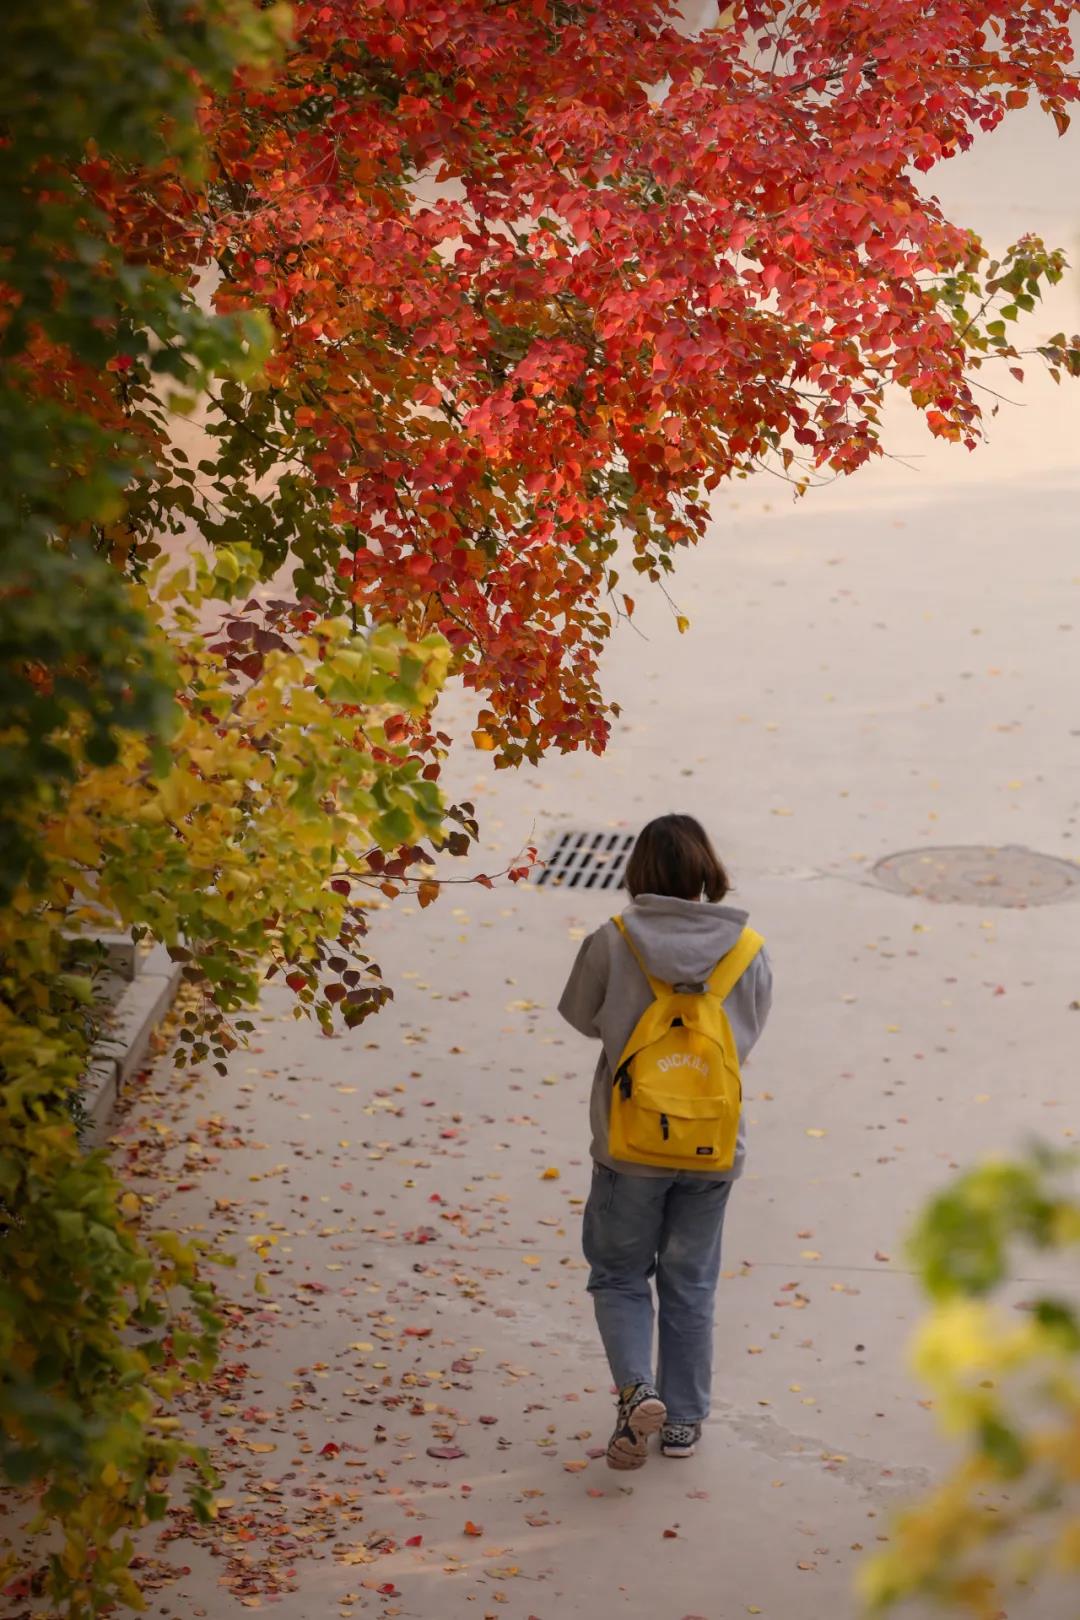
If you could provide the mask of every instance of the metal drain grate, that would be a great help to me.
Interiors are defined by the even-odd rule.
[[[917,896],[933,902],[1016,908],[1044,905],[1080,896],[1080,865],[1015,846],[957,846],[908,850],[885,858],[875,865],[871,874],[882,886],[900,894]]]
[[[618,832],[594,832],[571,830],[559,835],[547,856],[537,881],[539,886],[562,886],[581,889],[611,889],[619,886],[631,850],[635,842],[634,835]]]

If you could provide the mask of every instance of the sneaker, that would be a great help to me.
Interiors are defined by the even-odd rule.
[[[666,1409],[655,1388],[646,1382],[625,1387],[620,1393],[616,1426],[607,1449],[607,1463],[610,1468],[622,1471],[636,1470],[646,1463],[648,1438],[663,1428],[666,1420]]]
[[[689,1424],[675,1423],[664,1423],[661,1433],[661,1450],[663,1455],[670,1458],[688,1458],[693,1456],[702,1433],[702,1425],[698,1423]]]

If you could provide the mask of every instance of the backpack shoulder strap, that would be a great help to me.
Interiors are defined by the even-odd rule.
[[[665,982],[655,978],[650,974],[640,953],[630,935],[621,916],[617,915],[611,919],[627,944],[637,963],[648,982],[655,999],[670,993],[672,987]]]
[[[708,980],[708,992],[724,1001],[735,985],[759,953],[764,943],[763,937],[747,926],[734,947],[721,960]]]

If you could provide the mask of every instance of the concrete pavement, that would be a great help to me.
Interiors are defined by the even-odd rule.
[[[1078,393],[1035,381],[978,458],[934,445],[898,410],[891,444],[920,470],[891,463],[793,507],[784,486],[742,485],[718,502],[715,538],[686,561],[674,589],[694,628],[682,638],[661,599],[649,598],[611,650],[606,679],[627,712],[606,760],[551,760],[540,773],[496,778],[479,755],[457,761],[454,787],[477,798],[490,868],[561,827],[629,827],[672,807],[699,813],[712,830],[777,964],[774,1019],[747,1073],[751,1159],[729,1215],[713,1420],[700,1456],[617,1478],[592,1454],[604,1446],[612,1413],[578,1252],[591,1050],[559,1024],[553,1008],[578,940],[614,909],[612,895],[529,889],[461,890],[422,915],[399,903],[376,917],[373,943],[399,997],[391,1010],[352,1036],[323,1041],[272,992],[252,1044],[225,1079],[179,1080],[163,1062],[118,1129],[157,1220],[216,1237],[241,1260],[224,1281],[234,1323],[216,1393],[194,1410],[228,1475],[220,1522],[194,1539],[178,1517],[142,1545],[154,1614],[227,1620],[243,1608],[273,1607],[286,1620],[345,1615],[736,1620],[844,1620],[854,1566],[887,1534],[889,1510],[925,1485],[946,1458],[903,1353],[919,1305],[901,1247],[912,1214],[954,1168],[1038,1133],[1056,1143],[1075,1139],[1076,902],[1025,910],[936,905],[876,888],[868,871],[878,857],[917,845],[1018,843],[1065,858],[1080,853]],[[1068,154],[1033,122],[942,173],[964,217],[1004,238],[1031,221],[1072,244]],[[1077,325],[1075,276],[1037,327]],[[1015,1613],[1064,1620],[1068,1603],[1053,1596]],[[1008,208],[1001,201],[999,161],[1016,171]]]
[[[1077,824],[1079,725],[1061,694],[1075,687],[1077,590],[1070,485],[1040,491],[1038,544],[1030,536],[1030,494],[935,494],[862,512],[730,513],[715,551],[691,558],[680,593],[696,632],[680,639],[654,607],[650,641],[622,636],[611,665],[628,716],[606,761],[570,759],[514,779],[469,773],[489,841],[489,868],[559,827],[629,825],[677,805],[711,825],[776,962],[776,1011],[747,1075],[751,1161],[731,1208],[719,1319],[716,1407],[702,1454],[625,1480],[590,1455],[605,1444],[611,1409],[578,1254],[591,1049],[559,1023],[553,1008],[578,940],[614,909],[611,894],[529,888],[457,891],[423,914],[397,903],[374,919],[379,957],[399,996],[387,1014],[351,1036],[322,1041],[271,994],[251,1049],[225,1080],[180,1091],[165,1067],[124,1125],[121,1142],[150,1134],[162,1110],[174,1120],[146,1187],[160,1197],[155,1217],[214,1232],[243,1259],[224,1287],[238,1302],[238,1335],[226,1358],[251,1369],[225,1407],[207,1405],[208,1434],[232,1471],[222,1521],[202,1548],[182,1539],[155,1553],[192,1571],[160,1592],[161,1614],[228,1616],[242,1603],[301,1620],[332,1613],[560,1618],[589,1615],[827,1620],[853,1614],[851,1572],[887,1531],[889,1510],[926,1484],[947,1457],[903,1355],[919,1305],[902,1253],[910,1217],[955,1168],[1039,1134],[1058,1143],[1075,1140],[1076,901],[1025,910],[931,904],[874,886],[869,866],[891,850],[938,843],[1019,843],[1068,858]],[[1063,1596],[1022,1611],[1057,1620],[1072,1612]]]

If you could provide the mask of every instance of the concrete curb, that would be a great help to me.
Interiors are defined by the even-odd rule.
[[[82,1102],[86,1117],[84,1136],[89,1147],[101,1146],[107,1137],[114,1108],[125,1084],[142,1064],[152,1035],[172,1004],[182,977],[182,965],[170,961],[166,953],[155,949],[146,960],[146,966],[135,966],[134,975],[110,1011],[108,1031],[94,1046],[82,1088]]]

